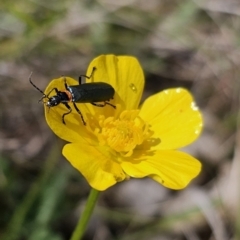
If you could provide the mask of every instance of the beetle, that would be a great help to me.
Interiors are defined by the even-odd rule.
[[[72,109],[69,104],[71,102],[78,114],[79,114],[84,125],[86,125],[86,123],[81,112],[75,103],[90,103],[95,106],[99,107],[103,107],[107,105],[112,106],[110,107],[116,108],[116,106],[110,103],[110,99],[113,99],[115,92],[114,88],[109,84],[104,82],[100,82],[82,83],[83,77],[90,79],[92,77],[93,73],[96,69],[94,66],[92,72],[90,76],[82,75],[79,76],[79,85],[73,85],[69,86],[66,81],[66,79],[64,76],[64,84],[65,90],[61,91],[54,87],[47,95],[32,82],[31,78],[32,72],[29,77],[29,81],[33,87],[43,94],[42,98],[38,101],[44,102],[49,108],[57,106],[61,103],[65,105],[68,111],[62,115],[62,121],[65,125],[65,116],[71,113]],[[49,95],[55,90],[56,95],[49,97]],[[47,101],[45,102],[43,101],[46,97]],[[102,101],[104,103],[98,103]]]

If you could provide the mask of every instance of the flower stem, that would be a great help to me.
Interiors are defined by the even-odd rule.
[[[80,240],[82,237],[86,229],[88,223],[91,216],[100,192],[92,188],[90,193],[84,210],[82,214],[72,235],[70,239],[71,240]]]

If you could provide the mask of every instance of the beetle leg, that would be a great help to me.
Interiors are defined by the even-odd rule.
[[[115,109],[116,109],[116,106],[108,102],[105,102],[105,104],[111,106]]]
[[[66,77],[64,77],[64,85],[66,90],[68,90],[68,85],[66,79]]]
[[[75,102],[73,102],[73,105],[76,110],[81,117],[83,124],[86,125],[86,123],[81,112],[78,108]]]
[[[91,104],[98,107],[103,107],[107,105],[109,105],[113,107],[114,108],[116,108],[116,106],[111,104],[112,103],[110,103],[106,101],[103,103],[96,103],[92,102]]]
[[[104,104],[100,103],[96,103],[92,102],[91,104],[98,107],[102,107],[106,106],[106,102],[102,103]]]
[[[66,103],[62,103],[68,108],[66,109],[70,110],[62,115],[62,120],[63,124],[66,124],[64,119],[66,115],[70,114],[72,111],[71,107]]]
[[[60,93],[59,92],[57,88],[53,88],[46,96],[48,98],[51,93],[51,92],[55,90],[56,94]]]
[[[92,71],[90,75],[91,76],[81,75],[79,77],[79,85],[81,85],[83,83],[82,78],[84,77],[90,79],[92,76],[94,72],[97,68],[95,67],[93,67]]]

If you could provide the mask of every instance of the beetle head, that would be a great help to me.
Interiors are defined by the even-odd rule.
[[[61,102],[61,98],[60,97],[56,95],[57,96],[50,97],[46,103],[46,106],[49,107],[53,107],[59,105]]]

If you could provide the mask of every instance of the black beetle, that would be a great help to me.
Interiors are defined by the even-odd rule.
[[[117,108],[107,101],[113,98],[115,91],[113,87],[109,84],[104,82],[100,82],[82,83],[82,78],[84,77],[90,79],[92,75],[96,68],[94,67],[90,76],[81,75],[79,78],[79,85],[68,86],[65,76],[64,81],[65,90],[60,92],[57,88],[53,88],[47,95],[41,90],[32,82],[31,77],[32,73],[29,78],[30,83],[39,91],[43,94],[42,98],[39,100],[42,101],[47,98],[46,106],[50,108],[58,105],[61,103],[65,105],[69,111],[62,115],[62,121],[65,125],[65,121],[64,119],[66,115],[70,114],[72,110],[68,103],[72,102],[74,107],[81,117],[83,124],[86,125],[86,123],[81,112],[75,103],[90,103],[98,107],[103,107],[108,104],[114,108]],[[53,92],[51,91],[55,91],[56,95],[49,97],[49,95]],[[104,103],[97,103],[102,102]]]

